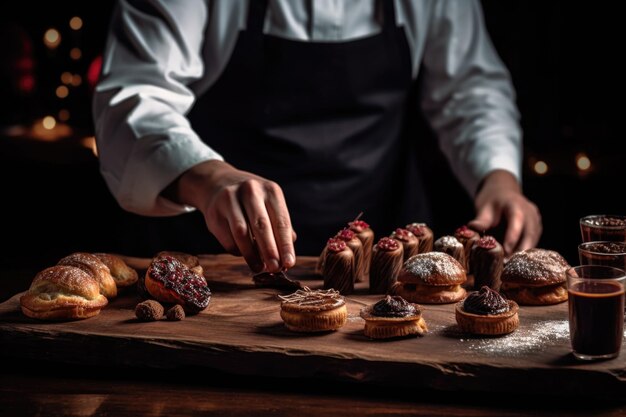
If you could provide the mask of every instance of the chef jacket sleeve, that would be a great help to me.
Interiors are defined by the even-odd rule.
[[[422,81],[420,103],[431,126],[438,137],[440,148],[450,163],[452,170],[469,194],[473,196],[482,179],[490,172],[497,169],[509,171],[521,182],[522,137],[514,90],[509,73],[494,49],[485,26],[479,1],[473,0],[444,0],[434,2],[434,8],[428,31],[421,68]]]
[[[94,93],[93,106],[94,121],[101,172],[110,190],[122,208],[138,214],[154,216],[176,215],[194,208],[174,203],[160,195],[166,187],[186,170],[203,161],[223,158],[219,154],[204,144],[191,127],[186,115],[196,98],[189,85],[201,77],[204,69],[201,55],[204,30],[209,16],[205,0],[158,0],[144,1],[122,0],[113,15],[99,82]]]

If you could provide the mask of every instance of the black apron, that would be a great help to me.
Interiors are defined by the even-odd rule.
[[[194,129],[204,141],[238,169],[249,171],[278,183],[284,192],[297,237],[296,250],[297,255],[318,255],[328,239],[363,211],[362,219],[369,222],[378,239],[409,222],[430,220],[420,175],[413,165],[415,158],[415,138],[403,134],[407,107],[417,105],[409,98],[413,85],[409,47],[403,29],[396,26],[394,1],[381,0],[383,23],[380,34],[346,42],[301,42],[263,34],[267,1],[253,0],[250,5],[246,29],[241,31],[229,62],[216,82],[194,105],[188,116]],[[176,240],[161,249],[184,249],[197,253],[209,250],[208,233],[200,212],[176,217],[187,217],[189,221],[180,221],[170,232]],[[201,241],[204,246],[193,246],[192,239]]]

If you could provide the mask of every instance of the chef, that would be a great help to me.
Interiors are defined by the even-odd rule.
[[[174,216],[194,211],[205,224],[182,224],[171,234],[180,241],[206,241],[212,235],[227,252],[242,255],[253,271],[276,271],[294,266],[296,252],[305,255],[318,255],[326,240],[362,211],[375,232],[385,234],[410,221],[429,221],[429,211],[419,170],[413,169],[421,140],[406,129],[408,115],[419,108],[429,122],[454,172],[475,203],[476,215],[469,225],[485,231],[505,221],[504,248],[507,253],[535,246],[542,232],[540,212],[521,192],[522,138],[511,77],[491,45],[478,0],[121,0],[114,14],[93,105],[101,172],[111,192],[124,210],[145,216]],[[161,249],[173,249],[171,241],[163,240]]]

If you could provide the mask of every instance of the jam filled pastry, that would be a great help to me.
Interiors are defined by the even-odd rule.
[[[165,255],[157,258],[152,261],[145,275],[145,285],[148,292],[152,298],[163,303],[178,304],[182,305],[186,313],[191,314],[197,313],[205,309],[209,304],[211,292],[204,277],[198,274],[174,257]]]
[[[403,261],[403,247],[398,240],[387,237],[382,237],[373,248],[372,259],[369,278],[369,292],[372,294],[387,294],[390,289],[396,281],[397,277],[402,269]]]

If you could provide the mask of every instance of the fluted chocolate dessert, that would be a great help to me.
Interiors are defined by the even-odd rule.
[[[322,273],[324,281],[324,289],[334,289],[344,295],[350,294],[354,291],[355,273],[355,261],[354,254],[351,249],[347,246],[346,242],[338,238],[330,238],[327,243],[324,253],[324,260],[322,268]]]
[[[467,227],[468,226],[463,225],[455,230],[454,235],[457,239],[463,246],[465,251],[465,268],[468,274],[473,273],[473,269],[471,263],[470,255],[471,249],[475,241],[479,239],[480,237],[479,233],[474,230]]]
[[[396,240],[402,244],[403,248],[403,261],[405,261],[412,256],[417,254],[419,249],[419,242],[416,236],[412,233],[406,229],[402,228],[397,228],[389,237]]]
[[[363,244],[353,231],[345,228],[338,232],[335,238],[345,241],[347,246],[351,249],[354,255],[354,278],[355,282],[361,282],[365,280],[365,272],[364,253]]]
[[[374,242],[374,233],[367,222],[360,220],[356,220],[348,223],[349,229],[355,233],[357,237],[361,242],[363,247],[363,263],[364,267],[363,276],[357,275],[357,281],[359,282],[365,279],[369,276]]]
[[[504,264],[504,253],[502,245],[492,236],[484,236],[475,241],[470,253],[471,259],[471,264],[473,265],[474,287],[476,289],[486,286],[496,291],[500,291],[501,281],[501,276]]]
[[[434,242],[433,249],[435,251],[447,253],[457,260],[459,263],[465,267],[466,263],[465,256],[465,250],[463,246],[454,236],[447,235],[439,238]]]
[[[369,292],[372,294],[387,294],[391,287],[395,283],[403,265],[403,246],[398,240],[387,237],[383,237],[374,246],[372,254],[372,260],[370,268],[369,281]]]
[[[433,250],[434,238],[433,232],[430,228],[426,223],[412,223],[406,225],[405,228],[415,235],[419,239],[419,244],[418,253],[424,253],[429,252]]]

